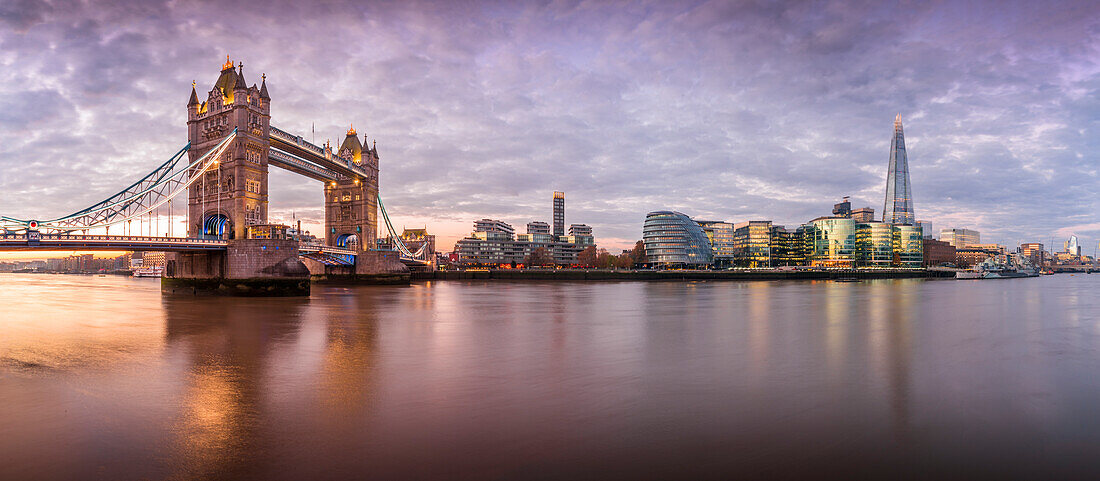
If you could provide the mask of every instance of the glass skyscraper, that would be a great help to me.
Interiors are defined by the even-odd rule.
[[[894,134],[891,145],[885,201],[883,213],[883,222],[898,225],[913,225],[915,220],[908,165],[901,118],[899,113],[894,121]]]

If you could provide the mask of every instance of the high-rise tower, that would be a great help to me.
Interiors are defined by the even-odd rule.
[[[554,192],[553,201],[553,235],[557,237],[565,235],[565,196],[564,192]]]
[[[901,118],[899,113],[894,121],[894,133],[891,146],[885,201],[883,213],[883,222],[904,225],[913,225],[915,221],[907,158]]]

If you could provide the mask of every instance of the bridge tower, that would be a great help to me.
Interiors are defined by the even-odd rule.
[[[359,250],[375,248],[378,224],[377,218],[378,210],[378,174],[379,158],[376,147],[367,148],[365,138],[361,144],[354,127],[350,127],[338,151],[339,156],[350,160],[366,170],[368,174],[366,178],[343,178],[327,183],[325,189],[325,234],[327,245],[349,248],[354,242]],[[331,155],[331,145],[325,145],[326,156]]]
[[[247,86],[243,74],[243,63],[235,68],[227,55],[218,79],[207,94],[207,99],[200,103],[194,85],[188,105],[188,137],[191,144],[189,155],[192,162],[209,150],[236,128],[237,136],[219,162],[218,168],[207,173],[204,179],[192,185],[189,192],[188,237],[218,236],[234,239],[245,239],[248,225],[266,223],[268,212],[268,165],[270,117],[270,101],[264,76],[260,86]]]

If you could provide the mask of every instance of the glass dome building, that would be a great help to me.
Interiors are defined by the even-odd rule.
[[[643,240],[646,252],[647,263],[659,267],[702,267],[712,263],[712,249],[709,239],[700,225],[682,213],[670,211],[657,211],[647,214],[643,228]]]

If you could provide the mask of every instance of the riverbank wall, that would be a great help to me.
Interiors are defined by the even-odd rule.
[[[673,281],[720,280],[844,280],[922,278],[953,278],[956,272],[947,270],[905,269],[826,270],[661,270],[546,269],[495,269],[491,270],[427,271],[415,271],[409,274],[412,281],[446,280],[581,281]]]

